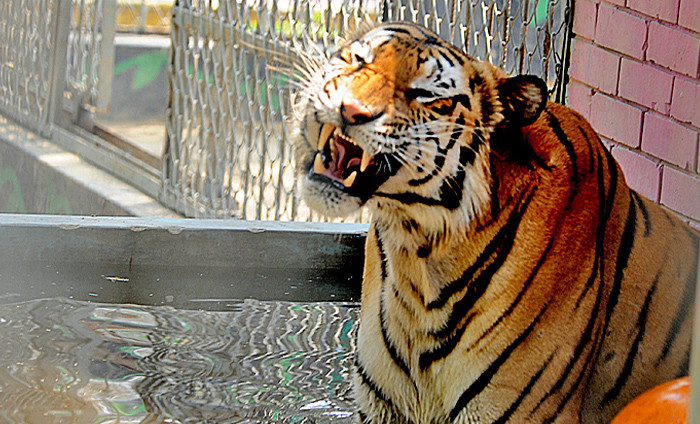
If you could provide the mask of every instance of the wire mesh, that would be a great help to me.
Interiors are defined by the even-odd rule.
[[[109,21],[114,17],[109,7],[114,7],[116,0],[72,0],[69,4],[50,0],[14,0],[0,2],[0,109],[5,115],[34,130],[45,133],[49,125],[49,104],[53,95],[72,99],[74,111],[78,107],[106,107],[109,102],[113,54],[113,26]],[[61,29],[68,27],[68,46],[54,39]],[[53,78],[54,66],[67,66],[55,73],[65,84],[57,84]],[[60,22],[58,10],[65,5],[69,10],[64,21]]]
[[[50,63],[49,58],[54,47],[51,33],[54,16],[54,0],[15,0],[0,2],[0,111],[10,117],[34,130],[43,131],[47,124],[50,81]]]
[[[109,106],[114,50],[114,21],[115,0],[73,0],[73,16],[70,22],[70,28],[67,53],[66,86],[67,96],[72,99],[74,109],[79,107],[105,109]]]
[[[163,201],[187,216],[274,220],[318,220],[299,199],[287,125],[294,88],[288,79],[289,72],[299,60],[298,51],[314,49],[327,54],[335,49],[340,36],[364,21],[410,20],[427,26],[471,55],[501,66],[510,73],[533,73],[546,79],[553,93],[562,87],[571,8],[568,0],[408,0],[392,1],[370,0],[282,0],[230,0],[212,1],[182,0],[173,7],[172,48],[170,83],[171,89],[167,115],[168,143],[164,160]],[[360,216],[350,219],[364,221],[367,217]]]

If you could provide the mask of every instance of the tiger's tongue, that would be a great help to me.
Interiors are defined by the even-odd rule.
[[[347,144],[340,140],[331,140],[331,142],[335,144],[336,154],[335,159],[329,164],[328,175],[327,176],[342,182],[347,176],[348,172],[346,172],[350,167],[359,166],[361,162],[362,149],[358,147]]]

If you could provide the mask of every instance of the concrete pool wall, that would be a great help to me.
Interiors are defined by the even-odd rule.
[[[363,256],[363,246],[367,224],[284,223],[278,222],[62,216],[0,213],[0,301],[6,303],[40,298],[61,297],[112,303],[131,303],[201,309],[225,309],[227,300],[250,298],[262,300],[312,301],[359,301]]]
[[[162,305],[191,309],[225,310],[231,302],[246,298],[263,300],[359,302],[363,259],[363,245],[367,230],[367,224],[289,223],[262,221],[205,220],[157,218],[59,216],[54,215],[0,214],[0,303],[16,303],[33,299],[62,297],[99,302]],[[700,325],[695,324],[691,363],[692,391],[690,423],[700,423],[700,332]],[[700,318],[700,302],[695,302],[695,316]]]

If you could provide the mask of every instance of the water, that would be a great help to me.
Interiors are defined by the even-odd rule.
[[[57,298],[0,306],[0,423],[328,423],[341,424],[354,422],[349,383],[359,311],[355,304],[268,302],[247,300],[235,303],[230,311],[222,312],[182,310],[168,307],[99,304]]]

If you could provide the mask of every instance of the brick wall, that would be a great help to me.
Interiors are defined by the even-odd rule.
[[[576,0],[573,29],[575,36],[572,44],[568,105],[588,118],[622,167],[629,185],[641,193],[673,210],[694,226],[700,229],[700,0]]]

